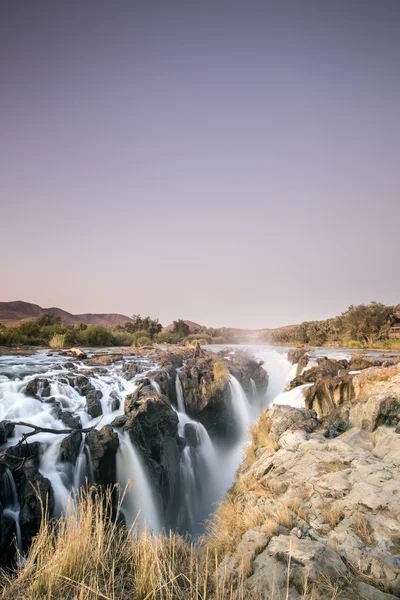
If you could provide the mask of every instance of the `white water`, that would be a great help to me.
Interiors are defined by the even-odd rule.
[[[175,385],[177,400],[177,404],[178,410],[179,412],[184,414],[186,413],[184,400],[184,396],[181,382],[178,374],[177,373],[175,381]]]
[[[269,377],[268,391],[263,399],[258,393],[254,381],[251,381],[252,390],[248,400],[238,380],[231,376],[229,383],[231,398],[229,404],[236,436],[234,444],[225,444],[219,440],[212,440],[203,425],[187,417],[181,382],[178,375],[175,381],[179,423],[179,435],[185,439],[187,444],[181,454],[180,473],[182,485],[177,518],[178,527],[182,531],[199,532],[199,525],[214,508],[214,504],[233,482],[236,469],[242,459],[243,446],[249,439],[249,424],[255,420],[264,407],[272,403],[303,407],[305,385],[286,392],[285,388],[296,373],[297,365],[290,365],[284,349],[252,347],[247,349],[262,361]],[[92,372],[81,364],[75,363],[74,371],[80,370],[103,395],[101,401],[103,417],[92,420],[85,410],[86,400],[71,386],[65,377],[68,372],[64,367],[65,359],[37,354],[30,357],[0,357],[0,420],[20,420],[47,427],[58,429],[67,427],[59,419],[56,407],[45,398],[28,398],[24,393],[27,383],[35,377],[47,378],[51,385],[51,394],[63,409],[80,418],[83,426],[97,425],[101,428],[123,412],[123,397],[134,390],[143,373],[136,380],[128,381],[124,379],[120,365],[110,365],[105,373]],[[121,445],[117,455],[118,482],[123,490],[130,479],[134,482],[124,501],[123,510],[129,524],[135,522],[138,510],[140,526],[150,528],[157,532],[162,528],[158,499],[140,455],[127,434],[120,434]],[[60,459],[60,445],[65,435],[42,434],[34,437],[45,446],[39,471],[50,480],[55,496],[55,514],[59,515],[67,509],[70,491],[84,484],[86,478],[93,479],[90,453],[83,440],[76,464],[63,463]],[[15,444],[21,433],[27,429],[17,426],[7,445]],[[151,371],[157,366],[142,358],[142,364]],[[13,512],[17,523],[18,510],[9,505],[6,510]],[[116,395],[120,401],[120,408],[113,410]],[[159,385],[153,380],[152,386],[159,391]],[[324,350],[324,356],[331,353]]]
[[[15,527],[17,543],[17,547],[22,560],[22,538],[20,524],[20,508],[14,479],[10,470],[6,468],[2,478],[2,491],[4,506],[3,515],[12,519],[15,523]]]
[[[251,418],[251,409],[246,395],[242,387],[239,382],[234,376],[230,375],[229,378],[229,385],[231,396],[231,404],[232,412],[239,437],[239,441],[242,442],[248,438],[248,428]]]
[[[117,478],[122,494],[126,491],[122,504],[122,511],[129,526],[138,525],[140,530],[151,530],[155,533],[159,533],[161,529],[161,525],[159,519],[159,513],[155,498],[155,492],[150,483],[140,456],[134,445],[131,441],[128,433],[124,432],[120,437],[120,446],[117,453]],[[126,489],[127,483],[131,485]]]

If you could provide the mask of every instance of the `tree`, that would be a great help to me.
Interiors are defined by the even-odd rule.
[[[180,319],[176,321],[173,321],[173,333],[177,334],[180,340],[181,339],[182,339],[188,335],[189,335],[190,331],[190,327],[182,320]]]
[[[61,324],[61,317],[50,311],[51,312],[45,312],[40,315],[36,320],[36,322],[40,327],[45,326],[56,325]]]

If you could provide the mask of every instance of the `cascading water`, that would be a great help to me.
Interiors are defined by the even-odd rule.
[[[141,530],[146,529],[158,533],[161,529],[159,513],[155,499],[155,492],[150,483],[143,465],[140,456],[130,438],[128,433],[119,434],[120,440],[120,446],[117,453],[117,477],[119,485],[121,489],[121,494],[125,493],[122,504],[122,511],[129,526],[138,525]],[[132,482],[131,488],[125,489],[128,482]]]
[[[187,443],[181,454],[180,471],[181,490],[179,504],[176,508],[176,525],[181,532],[199,533],[203,522],[214,508],[214,504],[233,482],[235,472],[242,458],[242,449],[249,436],[249,425],[267,404],[275,402],[299,405],[303,402],[303,387],[284,393],[286,385],[295,374],[297,365],[291,366],[284,351],[264,348],[253,351],[257,359],[262,359],[269,376],[269,384],[266,396],[261,398],[252,380],[249,400],[238,380],[231,375],[229,381],[230,399],[227,405],[230,417],[230,431],[235,432],[229,440],[211,439],[206,429],[187,415],[182,385],[178,374],[175,380],[175,386],[179,421],[178,433]],[[92,387],[101,392],[102,418],[92,419],[86,411],[86,399],[71,384],[71,367],[64,368],[65,358],[37,354],[33,357],[0,357],[0,420],[23,421],[54,429],[64,429],[65,425],[60,419],[60,410],[80,419],[83,427],[103,426],[112,422],[116,416],[123,414],[123,396],[134,391],[144,372],[130,382],[123,378],[122,365],[112,364],[100,373],[88,370],[83,364],[75,362],[73,377],[82,368]],[[129,526],[134,523],[140,510],[138,521],[140,525],[160,532],[163,525],[158,498],[140,455],[127,432],[120,435],[120,447],[117,454],[117,472],[119,485],[124,490],[128,481],[133,480],[132,489],[125,494],[122,509]],[[75,465],[61,461],[60,446],[66,435],[40,433],[34,437],[45,447],[39,469],[50,481],[54,493],[56,517],[67,509],[71,491],[84,485],[86,478],[93,482],[93,468],[89,449],[83,438]],[[40,381],[36,398],[25,395],[26,386],[36,377],[49,379],[51,398],[41,396],[49,391]],[[141,356],[139,360],[151,378],[151,372],[158,366]],[[16,426],[8,444],[14,444],[26,429]],[[160,388],[156,381],[151,382],[158,392]],[[13,510],[11,503],[5,510]]]
[[[232,416],[238,433],[239,439],[242,441],[246,439],[248,434],[248,428],[251,418],[251,409],[246,395],[238,380],[233,375],[229,375],[229,384],[231,399]]]
[[[181,382],[178,374],[177,373],[175,381],[175,385],[177,400],[177,404],[178,410],[179,412],[184,414],[186,413],[184,400],[184,396]]]
[[[207,430],[202,424],[191,419],[186,414],[176,411],[179,419],[178,434],[186,440],[186,445],[182,452],[180,465],[181,487],[181,505],[178,516],[178,529],[183,532],[198,533],[201,529],[201,524],[209,515],[212,504],[216,501],[219,495],[217,480],[219,469],[217,455]]]
[[[19,516],[20,518],[20,508],[14,479],[10,469],[5,469],[2,478],[1,494],[3,506],[4,506],[3,513],[4,517],[11,518],[15,523],[15,528],[18,551],[22,559],[22,539]]]

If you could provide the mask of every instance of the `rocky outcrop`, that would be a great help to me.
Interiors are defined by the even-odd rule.
[[[116,470],[116,454],[119,447],[119,439],[118,434],[114,431],[110,425],[106,425],[100,430],[95,429],[86,434],[86,444],[89,451],[92,463],[94,481],[102,486],[112,485],[117,481]]]
[[[261,598],[281,597],[299,600],[309,593],[314,598],[331,598],[335,588],[337,597],[349,599],[392,600],[400,595],[400,538],[399,534],[400,508],[398,501],[400,490],[400,436],[391,428],[380,426],[373,432],[355,427],[333,439],[326,439],[322,428],[312,411],[300,410],[285,406],[276,406],[264,413],[258,425],[261,430],[256,438],[264,442],[248,453],[229,496],[229,511],[223,506],[217,510],[217,523],[232,513],[231,537],[234,541],[222,561],[219,569],[220,579],[230,584],[244,577],[245,589]]]
[[[297,348],[295,349],[290,349],[288,352],[288,358],[289,362],[293,365],[297,364],[297,372],[298,376],[308,364],[310,358],[307,349],[303,348]]]
[[[36,535],[39,529],[42,517],[42,511],[47,509],[50,515],[53,510],[53,494],[50,483],[39,471],[39,463],[42,450],[41,446],[38,442],[21,444],[8,448],[0,454],[0,467],[9,469],[15,482],[20,510],[19,522],[21,527],[22,545],[24,549],[27,549],[31,543],[32,537]]]
[[[159,491],[167,521],[173,522],[175,518],[179,491],[179,477],[180,455],[184,442],[178,435],[178,416],[171,406],[167,398],[149,386],[136,388],[134,393],[127,396],[124,403],[125,418],[122,424],[124,430],[128,432],[132,440],[141,453],[148,467],[156,489]]]
[[[348,371],[339,371],[337,376],[319,374],[314,384],[305,391],[305,407],[315,410],[319,418],[326,420],[331,433],[337,428],[340,433],[351,426],[355,426],[372,431],[381,425],[397,426],[400,421],[400,364],[387,367],[372,367],[364,369],[361,373],[352,374]]]

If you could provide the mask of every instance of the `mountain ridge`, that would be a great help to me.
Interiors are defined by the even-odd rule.
[[[111,327],[122,326],[133,320],[129,317],[119,313],[90,313],[74,314],[57,307],[44,308],[36,304],[18,300],[19,301],[0,302],[0,323],[6,326],[18,325],[26,321],[32,320],[37,318],[45,312],[51,312],[60,317],[64,323],[72,325],[80,323],[84,323],[88,325],[100,325],[106,327]]]

